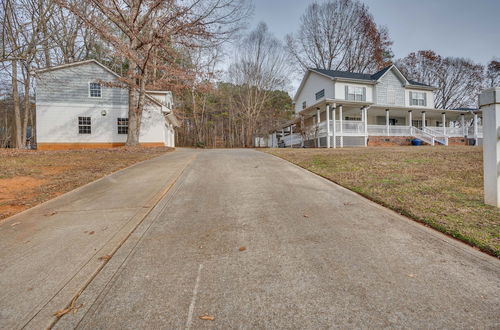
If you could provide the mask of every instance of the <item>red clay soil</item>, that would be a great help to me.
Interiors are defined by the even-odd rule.
[[[174,150],[173,148],[161,147],[121,147],[118,148],[87,150],[43,151],[4,149],[0,149],[0,221],[6,218],[92,181],[138,162],[146,160]]]

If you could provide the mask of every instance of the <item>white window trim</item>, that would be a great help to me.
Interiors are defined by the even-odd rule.
[[[348,93],[346,99],[347,100],[354,101],[362,101],[363,99],[363,87],[361,86],[356,86],[348,85],[347,88]],[[352,95],[355,97],[353,99],[350,99],[349,96]],[[356,97],[359,96],[359,100]],[[353,91],[352,93],[350,92]]]
[[[103,92],[102,85],[101,83],[93,81],[89,82],[88,83],[88,97],[93,99],[98,98],[96,99],[101,99],[102,97]],[[90,87],[91,83],[96,83],[100,85],[100,96],[96,97],[98,96],[91,96],[91,89]]]
[[[426,99],[425,92],[420,92],[412,91],[411,94],[412,98],[410,100],[410,106],[415,106],[426,107]],[[414,104],[414,101],[417,101],[416,104]],[[422,102],[422,104],[418,104],[420,103],[421,100]],[[420,97],[415,97],[418,95]]]

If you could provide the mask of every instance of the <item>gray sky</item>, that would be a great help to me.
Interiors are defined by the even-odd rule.
[[[394,43],[392,48],[396,58],[403,57],[412,51],[432,49],[442,56],[464,57],[480,63],[485,64],[494,57],[500,57],[500,0],[361,0],[369,6],[377,24],[386,26]],[[250,27],[252,28],[260,21],[267,23],[271,32],[281,39],[288,33],[297,31],[300,17],[311,0],[254,0],[255,8],[255,13]]]

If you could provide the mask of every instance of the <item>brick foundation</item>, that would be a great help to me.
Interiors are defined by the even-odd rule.
[[[368,146],[402,146],[411,145],[411,140],[416,138],[409,136],[400,136],[396,137],[392,136],[369,136],[368,141]],[[466,139],[462,137],[449,137],[448,140],[448,145],[466,145]],[[435,146],[440,146],[440,144],[436,142]],[[424,146],[427,143],[423,142]]]
[[[463,137],[451,137],[449,138],[448,139],[448,145],[466,145],[467,143],[467,139]]]
[[[415,138],[408,136],[369,136],[368,139],[368,146],[402,146],[411,145],[411,140]]]
[[[90,149],[96,149],[111,148],[125,146],[125,143],[37,143],[37,150],[69,150]],[[160,142],[153,142],[149,143],[140,143],[140,146],[147,147],[157,147],[164,146],[164,143]]]

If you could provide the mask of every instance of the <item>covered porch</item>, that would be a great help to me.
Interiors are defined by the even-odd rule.
[[[297,118],[287,123],[271,134],[269,139],[276,143],[269,143],[269,147],[353,147],[373,145],[377,141],[404,141],[408,144],[410,140],[416,138],[430,145],[455,143],[480,145],[482,138],[482,123],[481,112],[477,110],[450,110],[400,107],[382,107],[360,102],[344,102],[325,101],[308,109],[303,110]]]

